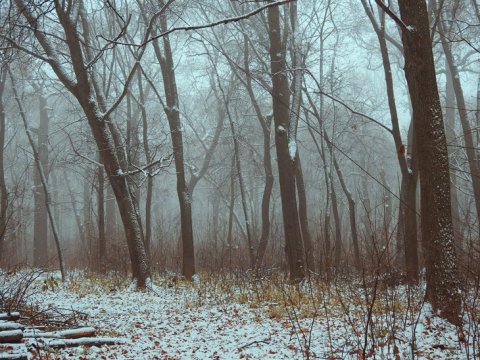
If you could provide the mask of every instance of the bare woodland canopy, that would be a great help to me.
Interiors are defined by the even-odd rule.
[[[289,0],[267,1],[211,0],[79,0],[73,1],[5,0],[0,3],[0,198],[0,260],[5,266],[21,263],[63,267],[89,266],[97,270],[130,270],[140,286],[144,286],[153,270],[179,270],[188,280],[199,270],[222,271],[274,268],[286,270],[294,283],[313,273],[328,277],[365,271],[400,271],[405,281],[418,282],[421,267],[426,269],[427,299],[452,322],[459,322],[458,274],[462,263],[478,251],[480,207],[479,129],[480,125],[479,10],[476,0],[400,0],[391,2],[359,0]]]

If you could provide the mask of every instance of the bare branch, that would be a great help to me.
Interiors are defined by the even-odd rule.
[[[390,6],[385,5],[382,0],[374,0],[377,4],[385,13],[389,15],[389,16],[402,30],[403,31],[407,33],[410,33],[411,31],[407,25],[390,9]]]
[[[235,17],[227,18],[214,22],[207,24],[174,27],[157,35],[156,35],[149,39],[145,40],[141,44],[136,44],[121,42],[116,41],[102,37],[105,40],[115,44],[122,45],[133,46],[141,48],[145,47],[148,43],[168,35],[174,32],[181,31],[191,31],[204,29],[208,28],[212,28],[221,25],[225,25],[230,23],[234,23],[251,17],[269,8],[286,4],[288,3],[298,1],[296,0],[282,0],[269,3],[254,10],[245,14],[240,15]],[[150,21],[150,25],[152,25],[154,21]]]

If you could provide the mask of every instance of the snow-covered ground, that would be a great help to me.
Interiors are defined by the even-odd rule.
[[[455,327],[432,315],[429,306],[417,302],[420,293],[414,292],[409,304],[406,288],[399,288],[379,291],[372,307],[371,295],[367,301],[364,291],[342,285],[328,287],[304,284],[300,292],[277,279],[268,279],[256,284],[247,279],[220,278],[197,281],[193,284],[173,280],[169,277],[157,278],[153,290],[143,292],[135,291],[125,285],[76,272],[65,285],[50,283],[50,290],[33,291],[27,302],[37,305],[39,309],[54,309],[56,313],[74,310],[84,314],[79,324],[96,327],[100,336],[126,338],[126,344],[100,347],[76,347],[51,352],[51,358],[68,359],[338,359],[359,359],[363,357],[382,359],[464,359],[479,356],[472,349],[472,323],[466,324],[465,340],[460,341]],[[40,355],[46,356],[47,350],[40,350]]]

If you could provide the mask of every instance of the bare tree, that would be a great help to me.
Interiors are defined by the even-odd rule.
[[[55,242],[61,275],[63,281],[65,281],[66,277],[63,258],[58,231],[58,230],[52,208],[51,197],[48,187],[47,178],[44,172],[42,159],[40,153],[35,144],[31,132],[31,128],[28,126],[26,114],[23,107],[22,102],[17,91],[13,76],[10,70],[8,68],[13,91],[17,105],[18,105],[25,132],[32,150],[36,169],[38,172],[41,188],[35,190],[43,193],[42,199],[50,222],[52,232]],[[44,111],[46,112],[46,102],[43,106]],[[41,253],[47,249],[39,249]],[[45,266],[45,263],[37,265],[40,266]],[[46,145],[41,142],[40,145]],[[39,260],[43,260],[40,257]],[[48,149],[46,149],[47,153]],[[46,246],[46,244],[42,244]]]
[[[7,41],[13,46],[49,65],[65,88],[75,97],[84,112],[96,143],[112,188],[115,195],[124,227],[131,260],[133,277],[137,280],[137,286],[144,287],[150,275],[150,269],[146,254],[137,210],[133,194],[127,179],[128,171],[121,166],[125,163],[124,155],[121,149],[118,132],[110,118],[112,112],[122,99],[121,95],[111,108],[107,108],[105,96],[101,90],[93,72],[85,70],[94,65],[95,58],[91,52],[90,38],[82,1],[71,3],[62,3],[53,0],[54,14],[62,32],[63,38],[59,35],[51,36],[39,26],[38,18],[42,15],[41,5],[28,4],[21,0],[15,0],[16,7],[21,16],[26,20],[26,25],[38,43],[34,46],[42,48],[42,53],[25,47],[13,39],[6,37]],[[71,62],[67,65],[62,62],[54,44],[53,39],[61,41]],[[83,39],[81,39],[79,28],[81,25],[83,32]],[[132,69],[132,76],[136,68]],[[72,78],[70,70],[74,73]]]
[[[432,305],[434,310],[453,324],[461,324],[461,300],[459,286],[450,201],[450,189],[448,155],[441,108],[436,78],[427,8],[424,0],[399,0],[401,20],[380,0],[375,1],[390,14],[402,31],[405,61],[405,74],[412,104],[414,129],[418,151],[421,193],[421,224],[425,262],[427,287],[426,298]]]
[[[416,228],[416,179],[417,175],[414,167],[409,168],[407,161],[408,156],[412,159],[413,153],[406,154],[405,148],[400,131],[399,119],[397,109],[391,63],[387,42],[385,24],[385,13],[380,10],[380,19],[376,19],[374,12],[366,0],[362,0],[362,4],[375,32],[380,48],[384,73],[390,116],[392,127],[391,133],[395,144],[397,157],[402,177],[402,183],[399,215],[403,219],[399,224],[403,228],[399,231],[403,238],[397,241],[403,241],[404,245],[406,270],[408,279],[414,282],[418,281],[418,250],[417,232],[410,229]]]
[[[291,281],[301,281],[304,277],[303,249],[300,226],[298,219],[298,211],[296,195],[296,184],[295,179],[296,165],[295,161],[296,149],[293,151],[293,145],[296,140],[290,137],[296,135],[289,132],[291,128],[290,119],[290,92],[288,78],[286,72],[286,45],[282,35],[280,23],[280,11],[278,7],[268,8],[268,27],[270,46],[270,53],[272,84],[272,93],[273,115],[275,127],[275,139],[280,189],[284,227],[285,243]]]

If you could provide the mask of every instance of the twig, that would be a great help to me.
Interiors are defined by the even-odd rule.
[[[260,343],[269,344],[271,338],[267,338],[263,340],[256,340],[239,347],[238,350],[242,350],[253,345],[260,344]]]

